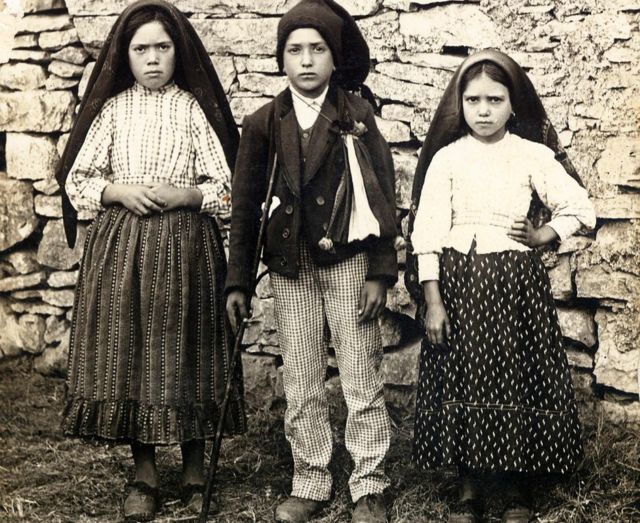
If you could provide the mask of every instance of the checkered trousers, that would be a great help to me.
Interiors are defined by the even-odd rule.
[[[321,267],[314,264],[305,246],[301,245],[299,279],[292,279],[271,273],[271,281],[275,302],[277,327],[284,364],[283,382],[287,403],[285,418],[285,434],[291,446],[294,462],[292,496],[326,501],[330,496],[332,480],[328,467],[332,452],[332,436],[325,387],[327,353],[324,338],[324,320],[326,316],[334,342],[343,391],[348,410],[345,434],[346,446],[354,461],[354,469],[349,481],[350,492],[354,501],[367,494],[382,492],[390,483],[383,470],[383,463],[390,444],[390,424],[384,400],[380,368],[382,357],[382,344],[377,321],[358,324],[358,303],[368,266],[366,254],[362,253],[335,265]]]

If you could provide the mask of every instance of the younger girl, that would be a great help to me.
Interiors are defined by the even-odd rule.
[[[124,504],[125,519],[152,520],[157,510],[159,480],[155,462],[155,445],[181,444],[183,460],[183,500],[196,512],[202,502],[204,439],[213,437],[228,371],[231,336],[224,312],[222,296],[227,267],[215,216],[228,216],[230,168],[234,162],[239,137],[224,94],[206,51],[188,20],[174,7],[160,0],[142,0],[126,8],[115,23],[97,61],[57,176],[62,187],[69,244],[75,243],[75,210],[98,212],[88,231],[77,287],[70,344],[67,397],[62,424],[65,435],[131,445],[136,474]],[[240,387],[232,400],[227,426],[232,433],[245,429]]]
[[[457,70],[440,103],[422,151],[414,182],[413,205],[417,210],[411,236],[419,274],[409,272],[407,285],[415,291],[417,282],[422,283],[427,338],[423,344],[414,441],[414,459],[421,467],[456,467],[461,477],[460,503],[451,510],[450,522],[474,522],[481,518],[482,500],[474,479],[486,474],[499,474],[508,486],[503,522],[527,522],[531,514],[522,488],[528,475],[546,473],[569,473],[581,457],[580,429],[570,376],[548,277],[535,247],[565,239],[583,226],[593,228],[596,217],[586,192],[560,146],[535,90],[523,70],[507,56],[495,51],[482,51],[468,58]],[[527,217],[534,192],[551,212],[551,221],[538,228]]]

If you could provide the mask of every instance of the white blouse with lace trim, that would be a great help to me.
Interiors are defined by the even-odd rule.
[[[478,254],[509,250],[526,251],[530,247],[508,238],[507,233],[515,220],[526,216],[534,189],[552,213],[552,218],[548,225],[554,229],[562,241],[583,227],[594,228],[596,219],[595,212],[586,190],[568,175],[560,163],[555,159],[553,151],[544,145],[524,139],[514,134],[506,133],[502,140],[487,145],[468,134],[438,151],[430,164],[422,191],[411,238],[418,263],[420,282],[439,279],[439,256],[445,247],[452,248],[462,253],[468,253],[474,238]]]
[[[167,183],[179,188],[197,188],[202,192],[203,198],[200,211],[208,214],[227,217],[230,211],[230,173],[220,141],[193,95],[172,83],[160,89],[152,90],[137,84],[109,99],[93,122],[82,147],[68,175],[66,189],[71,202],[78,211],[99,211],[102,207],[101,199],[104,188],[110,183],[142,184]]]

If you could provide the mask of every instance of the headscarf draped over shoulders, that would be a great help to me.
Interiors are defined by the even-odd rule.
[[[467,134],[463,113],[460,88],[463,75],[469,68],[478,63],[488,61],[500,67],[509,77],[512,83],[511,104],[515,116],[512,123],[508,124],[510,132],[528,140],[543,144],[554,151],[556,159],[562,164],[568,174],[582,185],[580,178],[559,142],[558,136],[549,119],[538,95],[532,83],[521,66],[504,53],[494,50],[483,50],[468,57],[456,70],[445,91],[430,124],[429,130],[421,151],[414,177],[408,228],[408,237],[410,238],[422,189],[427,171],[434,156],[439,150]],[[410,246],[407,253],[405,280],[407,289],[419,306],[418,311],[420,316],[423,303],[423,295],[418,276],[417,258],[410,253]],[[538,225],[549,219],[548,213],[535,195],[529,213],[529,218]]]
[[[182,88],[189,91],[193,94],[221,142],[229,168],[233,171],[239,142],[239,134],[224,91],[206,50],[194,28],[186,17],[174,6],[162,0],[140,0],[125,8],[114,24],[99,54],[88,82],[78,113],[56,173],[56,178],[61,188],[64,224],[69,247],[75,246],[77,222],[77,214],[70,202],[65,190],[66,179],[93,121],[109,98],[129,87],[121,80],[126,76],[122,70],[121,64],[126,63],[127,50],[125,46],[124,31],[131,16],[138,11],[144,8],[152,7],[165,12],[175,25],[177,40],[174,44],[181,62],[185,85],[177,84]]]

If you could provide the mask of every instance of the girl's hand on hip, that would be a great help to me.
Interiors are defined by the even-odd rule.
[[[386,304],[386,298],[387,284],[382,280],[367,280],[363,285],[361,289],[360,296],[358,314],[358,323],[363,323],[376,318],[381,314]]]
[[[441,303],[429,304],[425,316],[425,322],[427,337],[428,341],[433,344],[443,344],[449,337],[451,333],[450,323],[443,304]]]
[[[145,216],[153,213],[162,212],[166,205],[164,199],[153,191],[151,186],[131,184],[120,184],[114,183],[106,186],[102,195],[102,204],[109,205],[119,203],[138,216]]]
[[[525,218],[516,219],[507,233],[507,236],[511,239],[530,247],[534,247],[539,246],[537,234],[537,230],[528,218],[524,217]]]
[[[558,236],[554,229],[546,225],[540,228],[536,229],[528,218],[524,218],[518,219],[512,224],[511,228],[507,234],[508,237],[529,247],[537,247],[548,243],[558,238]]]

